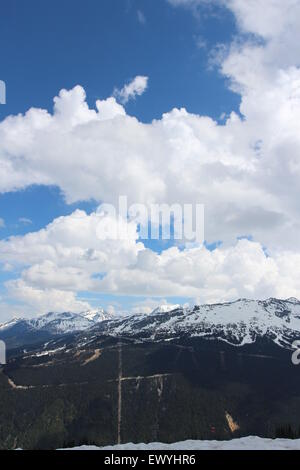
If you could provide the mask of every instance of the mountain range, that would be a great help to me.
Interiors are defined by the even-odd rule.
[[[239,346],[255,342],[258,337],[268,338],[283,347],[290,347],[293,341],[300,337],[300,301],[294,298],[283,300],[271,298],[263,301],[242,299],[232,302],[216,304],[198,305],[186,308],[176,305],[172,306],[164,305],[158,307],[150,314],[123,314],[115,315],[107,312],[101,308],[79,313],[66,312],[62,313],[51,313],[32,319],[16,319],[0,325],[0,340],[6,341],[8,348],[24,346],[68,334],[96,330],[108,336],[137,338],[144,341],[155,341],[168,340],[183,336],[208,338],[221,340],[233,345]]]
[[[87,330],[99,323],[112,318],[112,316],[101,308],[97,309],[89,310],[79,314],[70,312],[59,313],[51,312],[41,316],[32,319],[16,318],[10,321],[0,325],[0,340],[5,341],[8,349],[25,345],[38,343],[44,340],[46,341],[57,336]]]
[[[0,367],[0,448],[50,449],[88,445],[106,446],[115,444],[160,442],[169,443],[188,440],[227,440],[253,435],[267,438],[300,437],[300,369],[291,361],[293,341],[300,338],[300,302],[295,298],[285,300],[271,299],[262,301],[241,299],[234,302],[185,308],[177,305],[157,307],[151,314],[111,315],[101,309],[80,313],[51,313],[31,320],[21,319],[12,321],[0,326],[0,339],[5,340],[9,349],[7,364]]]

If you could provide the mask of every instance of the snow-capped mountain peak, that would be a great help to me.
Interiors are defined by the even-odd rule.
[[[112,319],[114,317],[101,308],[80,313],[66,312],[59,313],[57,312],[52,312],[30,319],[14,319],[0,326],[0,332],[7,331],[22,324],[34,331],[45,330],[54,334],[62,334],[86,330],[103,321]]]
[[[215,304],[198,305],[188,308],[179,307],[168,311],[153,311],[161,315],[136,315],[111,321],[106,325],[100,323],[99,327],[103,333],[115,336],[135,337],[153,341],[169,340],[175,338],[185,336],[221,340],[237,346],[253,343],[259,337],[265,337],[284,347],[291,347],[292,342],[296,339],[300,339],[300,303],[297,299],[279,300],[274,298],[263,301],[240,299],[234,302]]]
[[[26,321],[23,319],[13,318],[13,319],[9,321],[2,324],[0,324],[0,331],[3,331],[9,328],[14,326],[16,324],[21,321]]]
[[[181,307],[179,304],[171,305],[173,304],[163,304],[159,306],[152,311],[152,315],[169,312],[177,309]]]
[[[84,330],[91,327],[94,323],[88,319],[83,317],[82,315],[70,312],[58,313],[54,312],[50,312],[34,319],[29,320],[28,322],[33,328],[38,330],[46,328],[48,330],[50,330],[55,333],[68,333],[70,332]]]
[[[293,341],[300,338],[300,302],[294,298],[283,300],[271,298],[263,301],[243,299],[228,303],[198,305],[186,308],[178,305],[163,305],[157,308],[150,314],[111,315],[100,308],[80,313],[65,312],[61,313],[49,313],[40,317],[29,320],[13,320],[0,327],[0,339],[7,337],[8,331],[13,338],[22,336],[24,331],[40,332],[52,335],[58,335],[89,330],[93,327],[93,334],[100,334],[117,337],[130,337],[145,341],[163,341],[181,337],[198,337],[221,340],[236,346],[253,343],[260,337],[264,337],[284,347],[290,347]]]
[[[288,302],[297,304],[299,301],[298,299],[294,297],[291,297],[286,300]]]
[[[102,321],[109,320],[115,317],[114,316],[114,315],[105,311],[103,308],[99,308],[97,309],[89,310],[80,314],[82,317],[87,319],[96,323]]]

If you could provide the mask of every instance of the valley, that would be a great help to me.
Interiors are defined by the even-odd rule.
[[[0,448],[51,449],[91,444],[100,447],[131,442],[162,442],[169,443],[187,440],[227,440],[253,435],[272,439],[285,429],[290,429],[296,437],[300,426],[300,369],[291,362],[291,342],[296,338],[299,306],[295,301],[273,301],[267,304],[268,310],[256,320],[240,304],[209,307],[195,307],[188,311],[177,307],[171,311],[102,320],[81,331],[70,328],[63,332],[38,330],[34,343],[8,349],[8,363],[2,366],[0,376]],[[11,344],[20,344],[22,337],[4,328],[5,333],[13,340]],[[224,317],[233,309],[239,312],[240,320],[232,315],[225,324]],[[43,340],[47,332],[48,341]],[[209,312],[214,323],[208,317]]]

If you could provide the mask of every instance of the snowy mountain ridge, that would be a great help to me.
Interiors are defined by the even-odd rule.
[[[258,337],[265,337],[284,347],[290,347],[293,341],[300,338],[300,301],[293,299],[281,300],[271,298],[265,301],[241,299],[234,302],[202,305],[186,308],[177,306],[173,311],[163,312],[155,310],[149,315],[145,314],[135,315],[110,321],[97,325],[104,333],[116,336],[138,337],[148,340],[169,340],[180,336],[199,337],[223,340],[233,345],[240,346],[255,342]]]
[[[181,307],[179,304],[174,305],[166,304],[162,304],[153,310],[151,314],[164,313],[166,313],[172,311]]]
[[[50,312],[44,315],[31,319],[14,319],[4,324],[0,325],[0,333],[9,329],[19,324],[23,323],[34,330],[39,330],[46,329],[55,334],[61,334],[87,330],[99,322],[111,319],[113,315],[107,313],[104,309],[100,308],[80,313],[65,312],[61,313]]]
[[[34,331],[46,331],[54,335],[90,331],[115,337],[128,337],[144,341],[160,341],[171,340],[178,337],[198,337],[221,340],[233,345],[238,346],[255,342],[258,337],[265,337],[283,347],[290,347],[293,341],[300,338],[300,301],[294,298],[283,300],[271,298],[263,301],[242,299],[226,303],[197,305],[193,307],[182,307],[178,305],[163,305],[153,310],[151,314],[140,313],[142,314],[112,315],[101,308],[80,313],[67,312],[63,313],[50,313],[30,320],[20,319],[15,319],[0,326],[0,336],[9,331],[18,330],[16,334],[22,335],[22,328],[29,328]]]

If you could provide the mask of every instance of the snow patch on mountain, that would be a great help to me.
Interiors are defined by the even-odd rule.
[[[20,320],[20,319],[15,318],[5,323],[1,324],[0,325],[0,331],[5,331],[5,330],[10,328],[17,324]]]
[[[104,311],[104,309],[100,308],[80,313],[65,312],[61,313],[51,312],[33,319],[14,319],[0,326],[0,333],[8,330],[22,323],[25,324],[34,330],[46,330],[54,334],[63,334],[87,330],[99,323],[113,318],[114,316]]]
[[[236,346],[254,343],[258,337],[265,337],[283,347],[291,348],[293,341],[300,338],[300,302],[295,298],[284,300],[275,299],[271,298],[265,301],[242,299],[232,302],[202,305],[187,308],[176,305],[164,305],[157,308],[150,314],[113,315],[106,312],[102,309],[89,310],[80,314],[68,312],[62,313],[50,313],[31,320],[13,320],[0,327],[0,338],[2,332],[6,334],[7,330],[25,325],[36,331],[46,331],[52,334],[63,334],[84,331],[92,329],[93,334],[101,334],[118,337],[128,337],[143,341],[159,341],[170,340],[180,337],[198,337],[221,340]]]
[[[102,308],[98,308],[100,309],[95,309],[84,312],[83,311],[80,315],[85,318],[95,323],[107,320],[113,319],[115,315],[107,312]]]
[[[283,347],[290,347],[293,341],[300,338],[300,302],[296,299],[281,300],[275,299],[270,299],[263,301],[241,299],[234,302],[219,304],[195,306],[191,308],[180,307],[168,312],[154,312],[150,315],[143,314],[130,316],[123,319],[119,319],[100,326],[104,333],[116,336],[138,337],[147,340],[155,341],[175,338],[180,336],[199,337],[223,340],[233,345],[240,346],[255,342],[258,337],[266,337]]]
[[[151,312],[153,313],[152,314],[164,313],[172,311],[177,309],[181,307],[180,306],[179,304],[174,305],[168,304],[164,304],[159,306]]]
[[[75,331],[80,331],[85,330],[93,326],[93,322],[90,320],[79,314],[75,314],[70,312],[59,313],[51,312],[38,318],[29,320],[28,322],[33,328],[38,330],[46,328],[48,330],[55,333],[67,333]]]

